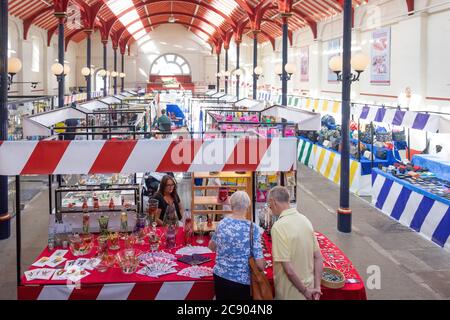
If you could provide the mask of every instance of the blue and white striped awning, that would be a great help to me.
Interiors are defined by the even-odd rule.
[[[436,133],[450,133],[450,120],[439,115],[426,113],[422,113],[411,111],[406,111],[398,109],[390,109],[378,106],[373,106],[354,104],[352,109],[352,113],[354,116],[362,121],[382,123],[408,128],[426,131]]]

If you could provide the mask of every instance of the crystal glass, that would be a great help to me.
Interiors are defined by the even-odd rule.
[[[127,249],[131,249],[133,248],[135,243],[136,243],[136,236],[133,234],[126,234],[125,237],[125,248]]]
[[[105,235],[101,235],[97,238],[98,246],[98,255],[101,256],[108,253],[108,241],[109,237]]]
[[[148,212],[149,216],[148,216],[150,224],[155,228],[157,224],[157,212],[159,204],[159,201],[156,199],[150,199],[148,202]]]
[[[200,217],[198,221],[197,226],[198,235],[196,241],[197,244],[203,244],[204,242],[204,237],[205,223],[201,217]]]
[[[108,215],[101,215],[98,219],[99,226],[100,232],[100,234],[107,234],[108,231],[109,217]]]
[[[112,250],[119,250],[120,248],[119,241],[120,237],[118,232],[111,232],[110,236],[109,237],[109,249]]]
[[[117,261],[122,271],[122,273],[127,274],[133,274],[136,270],[139,264],[139,260],[137,256],[135,251],[132,249],[127,249],[121,251],[116,255]]]
[[[88,234],[84,234],[80,236],[79,234],[69,235],[70,247],[70,249],[71,253],[75,256],[83,256],[89,254],[92,248],[92,235]]]

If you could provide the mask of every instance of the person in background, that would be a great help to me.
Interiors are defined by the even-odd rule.
[[[160,216],[157,220],[158,225],[163,225],[164,217],[168,206],[174,206],[179,220],[181,221],[184,210],[182,205],[181,200],[177,192],[176,184],[176,180],[172,177],[166,174],[161,180],[158,191],[154,194],[153,198],[159,201],[157,216]]]
[[[290,208],[290,195],[288,189],[284,187],[275,187],[269,191],[268,201],[272,214],[280,218],[274,224],[271,230],[272,242],[272,249],[275,292],[275,299],[280,300],[319,300],[321,293],[321,280],[323,268],[323,259],[320,250],[311,222],[294,208]]]
[[[159,131],[164,132],[171,132],[171,122],[170,118],[166,115],[166,111],[167,110],[163,109],[161,111],[161,116],[156,120],[155,125],[158,129]]]
[[[217,226],[216,230],[209,244],[209,248],[217,253],[213,272],[216,297],[217,300],[251,300],[249,259],[250,255],[250,228],[251,222],[246,219],[247,212],[251,204],[251,201],[247,193],[243,191],[236,191],[230,198],[230,202],[232,213],[227,215]],[[264,261],[261,242],[261,233],[259,227],[253,223],[253,254],[259,270],[264,270]]]

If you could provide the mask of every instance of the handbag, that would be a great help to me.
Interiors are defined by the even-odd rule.
[[[253,300],[273,300],[273,295],[272,288],[266,276],[263,272],[258,269],[253,253],[253,222],[251,222],[250,227],[250,256],[249,260],[250,274],[251,283],[250,285],[251,291],[251,295],[253,298]]]

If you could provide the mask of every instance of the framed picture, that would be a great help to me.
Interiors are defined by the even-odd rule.
[[[300,81],[304,82],[308,82],[309,80],[309,48],[310,47],[307,46],[300,48]]]
[[[378,29],[372,33],[371,44],[371,84],[382,85],[390,85],[390,65],[391,37],[391,31],[390,26],[386,28]]]
[[[328,82],[331,83],[337,83],[337,76],[329,67],[329,62],[334,56],[342,54],[341,53],[341,40],[342,39],[339,38],[328,41],[327,43],[328,61],[327,65],[328,75]]]

